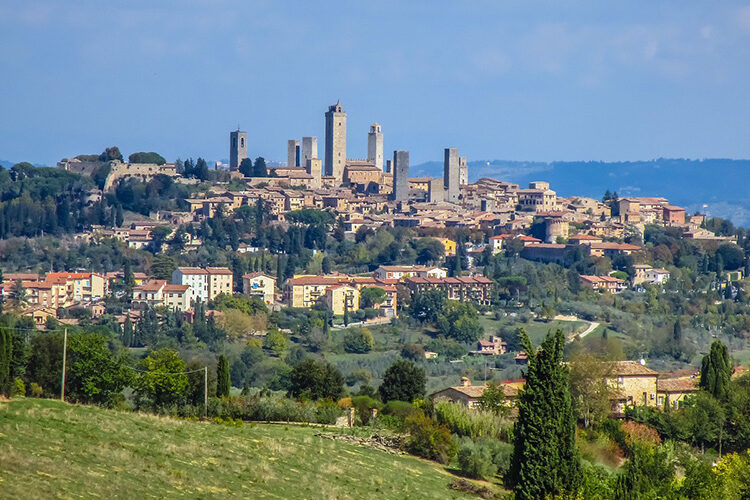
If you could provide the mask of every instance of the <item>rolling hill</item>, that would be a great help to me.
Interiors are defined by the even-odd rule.
[[[308,498],[473,498],[447,488],[454,477],[438,465],[412,457],[391,454],[371,448],[315,436],[322,428],[290,425],[250,424],[238,427],[196,422],[68,404],[53,400],[16,399],[0,402],[0,498],[98,497],[107,498],[262,498],[285,499]]]

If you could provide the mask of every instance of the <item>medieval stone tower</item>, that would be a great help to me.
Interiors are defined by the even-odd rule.
[[[408,201],[409,189],[409,151],[399,150],[393,152],[393,161],[392,165],[393,173],[393,200],[397,201]]]
[[[343,181],[343,173],[346,162],[346,124],[347,116],[339,100],[335,105],[329,106],[328,110],[325,114],[325,152],[324,167],[326,176],[333,176],[339,184]]]
[[[247,133],[238,129],[238,130],[230,132],[230,170],[237,171],[243,159],[247,158]]]
[[[381,127],[378,123],[374,123],[370,126],[370,130],[368,136],[368,155],[367,157],[368,161],[373,162],[378,169],[383,170],[383,136]]]
[[[445,148],[444,153],[444,172],[445,200],[456,204],[459,200],[459,181],[460,177],[459,170],[459,156],[458,149],[454,148]]]

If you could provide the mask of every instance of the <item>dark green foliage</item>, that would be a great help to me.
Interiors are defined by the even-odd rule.
[[[150,163],[159,165],[163,165],[167,162],[162,156],[157,153],[153,152],[136,152],[129,155],[128,161],[131,163]]]
[[[102,162],[108,162],[114,160],[123,161],[123,156],[117,146],[113,146],[105,149],[103,153],[98,156],[98,160]]]
[[[10,397],[12,388],[11,383],[11,366],[13,355],[12,332],[4,327],[0,327],[0,393]]]
[[[386,371],[381,385],[379,388],[379,394],[384,402],[395,400],[413,402],[415,399],[423,397],[425,392],[426,378],[424,370],[412,362],[401,359],[394,362]]]
[[[77,333],[69,336],[68,341],[68,350],[66,388],[66,399],[70,401],[108,406],[114,406],[116,402],[120,400],[122,390],[130,384],[133,374],[128,365],[128,358],[126,352],[114,353],[109,348],[107,339],[104,335],[83,333]]]
[[[230,376],[229,365],[225,356],[223,354],[219,356],[217,367],[217,382],[216,397],[222,397],[229,396],[231,383],[230,380]]]
[[[26,371],[26,377],[29,382],[34,382],[41,386],[46,397],[59,397],[61,388],[62,357],[63,345],[63,333],[45,333],[30,337],[31,351]]]
[[[376,287],[368,287],[362,289],[360,293],[360,308],[366,308],[375,306],[381,303],[385,299],[386,293],[382,288]]]
[[[368,425],[370,421],[373,409],[377,409],[381,407],[381,403],[375,399],[367,395],[352,396],[352,405],[355,410],[358,417],[363,425]]]
[[[329,398],[333,400],[338,400],[342,395],[344,382],[343,377],[338,369],[326,362],[313,359],[306,359],[293,368],[290,377],[291,386],[289,392],[292,397],[305,397],[314,400]]]
[[[622,472],[617,478],[615,485],[613,499],[618,500],[637,500],[643,498],[671,498],[674,494],[674,482],[675,478],[674,465],[670,459],[668,450],[664,447],[659,447],[642,443],[634,443],[632,446],[631,455]]]
[[[739,269],[742,266],[745,259],[742,249],[735,244],[725,243],[718,247],[716,254],[716,259],[721,258],[723,270],[732,271]]]
[[[719,341],[714,341],[711,345],[709,354],[703,357],[701,365],[701,370],[699,387],[715,397],[721,399],[726,397],[729,384],[733,370],[733,365],[726,346]]]
[[[253,163],[252,159],[248,158],[244,158],[241,162],[238,169],[240,173],[247,177],[251,177],[253,172]]]
[[[483,333],[483,329],[480,325],[477,311],[473,304],[466,302],[462,302],[450,300],[443,305],[442,311],[437,320],[437,326],[440,332],[448,338],[452,338],[459,342],[474,342],[480,338]]]
[[[524,389],[519,395],[518,406],[519,414],[514,429],[514,451],[513,464],[508,478],[518,500],[545,498],[549,496],[575,496],[581,484],[581,473],[580,462],[575,442],[575,417],[570,398],[568,367],[562,364],[563,359],[564,335],[560,329],[554,334],[550,333],[537,351],[524,332],[521,333],[525,350],[529,357],[528,368],[525,374],[526,382]]]
[[[422,293],[416,293],[412,296],[409,308],[409,315],[423,323],[435,322],[442,311],[446,301],[445,294],[438,290],[428,290]]]
[[[357,328],[347,333],[344,339],[344,349],[350,353],[366,353],[371,351],[374,345],[374,340],[371,332],[366,328]]]
[[[309,225],[319,225],[328,228],[334,223],[334,218],[330,212],[309,208],[305,208],[288,212],[285,217],[287,221]]]

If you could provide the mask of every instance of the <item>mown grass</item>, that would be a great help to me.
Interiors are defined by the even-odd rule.
[[[548,332],[554,332],[559,328],[567,335],[573,333],[580,333],[588,327],[588,323],[583,321],[563,321],[559,320],[543,321],[534,319],[526,323],[519,321],[515,318],[504,318],[500,320],[496,320],[490,316],[480,316],[480,323],[484,329],[485,336],[494,335],[503,336],[499,333],[501,328],[506,327],[515,328],[523,328],[527,333],[531,341],[536,345],[540,344],[545,338]]]
[[[267,498],[271,499],[414,498],[469,498],[447,488],[453,477],[438,465],[411,457],[394,455],[365,447],[314,436],[321,428],[265,424],[234,427],[71,405],[51,400],[18,399],[0,403],[0,498]]]

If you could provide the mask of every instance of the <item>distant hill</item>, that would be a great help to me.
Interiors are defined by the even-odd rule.
[[[477,498],[447,488],[453,478],[442,466],[413,457],[390,454],[373,448],[320,437],[315,434],[331,432],[317,426],[247,424],[240,427],[204,423],[109,410],[91,406],[71,405],[58,401],[27,398],[0,402],[0,462],[2,466],[2,498],[94,497],[99,498],[356,498],[361,499],[419,498],[442,499]]]
[[[563,196],[580,195],[600,198],[607,189],[615,191],[621,196],[664,196],[673,203],[687,208],[690,212],[701,211],[713,216],[728,218],[736,224],[750,227],[750,190],[748,186],[747,176],[750,172],[750,160],[710,159],[700,160],[660,158],[648,161],[620,162],[526,162],[498,160],[469,162],[469,177],[471,181],[484,177],[492,177],[524,185],[535,180],[549,181],[553,189]],[[410,168],[413,177],[425,175],[442,176],[442,162],[427,162]]]

